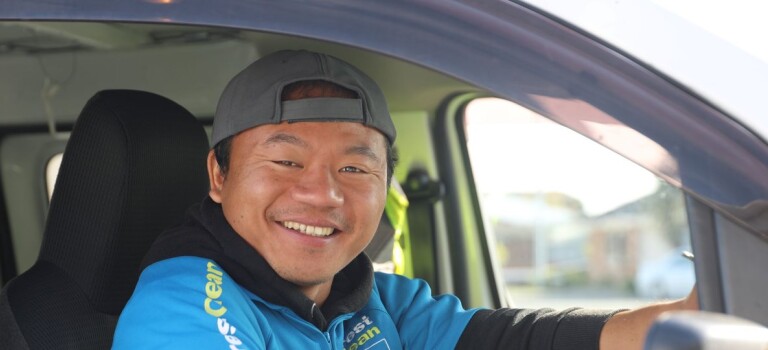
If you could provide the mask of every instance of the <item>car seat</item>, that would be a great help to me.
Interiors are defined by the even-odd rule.
[[[185,209],[206,196],[208,186],[205,163],[209,143],[202,125],[184,108],[166,98],[147,92],[127,90],[106,90],[98,93],[90,99],[80,114],[67,144],[48,213],[40,254],[34,266],[8,283],[0,295],[0,344],[5,349],[98,349],[110,347],[117,319],[132,292],[139,275],[139,264],[148,247],[163,230],[182,222]]]

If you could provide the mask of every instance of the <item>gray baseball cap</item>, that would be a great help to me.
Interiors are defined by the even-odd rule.
[[[230,81],[221,95],[215,112],[211,144],[214,146],[222,140],[250,128],[265,124],[275,124],[283,122],[316,121],[340,121],[357,122],[376,129],[385,135],[391,144],[395,142],[396,132],[388,110],[385,98],[377,84],[369,77],[351,64],[329,55],[301,50],[297,51],[288,50],[273,53],[263,57],[248,66]],[[335,83],[356,92],[359,99],[335,98],[311,98],[287,101],[281,101],[282,90],[288,84],[307,80],[323,80]]]

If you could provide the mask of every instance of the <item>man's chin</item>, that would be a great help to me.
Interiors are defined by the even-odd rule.
[[[302,288],[309,288],[331,283],[335,274],[328,272],[322,272],[308,273],[306,269],[299,274],[290,273],[285,271],[280,271],[276,269],[277,274],[285,280],[294,284]]]

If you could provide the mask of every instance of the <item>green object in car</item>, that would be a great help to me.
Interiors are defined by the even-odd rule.
[[[393,181],[388,191],[385,209],[385,213],[395,231],[394,236],[393,253],[392,257],[395,267],[394,272],[403,276],[413,277],[413,270],[410,246],[410,240],[408,228],[407,211],[409,202],[398,182]]]

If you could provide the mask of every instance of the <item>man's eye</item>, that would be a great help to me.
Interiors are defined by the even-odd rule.
[[[296,167],[300,166],[296,163],[291,161],[285,160],[277,160],[279,161],[274,161],[274,163],[285,166],[292,167]]]
[[[347,172],[360,173],[364,172],[360,169],[352,166],[346,166],[340,169],[341,172]]]

